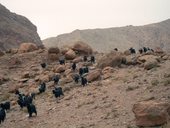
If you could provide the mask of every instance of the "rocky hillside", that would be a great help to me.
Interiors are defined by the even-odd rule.
[[[36,26],[31,23],[27,18],[16,14],[11,12],[6,8],[2,5],[0,3],[0,50],[4,51],[9,49],[12,48],[18,48],[19,45],[24,42],[32,42],[36,44],[37,46],[41,46],[42,44],[42,43],[39,36],[37,32],[37,30]]]
[[[46,39],[43,42],[46,47],[48,47],[56,45],[60,47],[64,45],[69,45],[76,41],[82,41],[88,43],[94,49],[100,52],[107,52],[111,50],[116,47],[122,50],[124,50],[130,47],[138,48],[143,46],[147,46],[152,48],[159,47],[163,48],[166,51],[170,51],[170,21],[168,18],[168,20],[158,23],[151,24],[142,26],[131,26],[133,25],[122,27],[113,28],[101,29],[94,29],[80,30],[76,30],[70,33],[59,35],[59,36]]]
[[[98,53],[95,54],[96,62],[94,63],[82,61],[83,56],[76,54],[74,58],[67,58],[65,65],[61,65],[55,60],[49,60],[48,55],[61,54],[67,56],[74,51],[78,51],[78,49],[74,49],[70,52],[62,52],[61,49],[55,48],[49,50],[41,49],[35,51],[21,54],[16,53],[16,54],[7,53],[0,57],[0,103],[7,101],[11,101],[11,109],[7,111],[5,121],[0,126],[2,128],[141,128],[140,126],[147,126],[142,128],[170,128],[170,121],[169,123],[170,113],[170,55],[163,53],[157,53],[137,54],[133,56],[124,54],[119,52],[112,52],[108,54]],[[22,93],[27,94],[32,92],[36,92],[36,97],[33,102],[36,106],[38,115],[28,118],[27,108],[20,109],[20,108],[17,102],[18,97],[14,93],[16,88]],[[87,78],[89,83],[83,87],[80,82],[76,83],[72,80],[72,75],[79,72],[79,68],[85,66],[89,66],[89,72],[83,76]],[[53,95],[52,91],[55,85],[51,78],[56,75],[60,75],[59,86],[63,88],[64,96],[57,98]],[[47,85],[46,91],[40,94],[38,92],[39,85],[43,80]],[[71,70],[71,65],[76,59],[77,67],[75,71]],[[47,67],[43,69],[40,65],[43,61],[47,63]],[[126,57],[126,64],[119,61],[122,57]],[[99,64],[103,63],[103,68],[100,68]]]

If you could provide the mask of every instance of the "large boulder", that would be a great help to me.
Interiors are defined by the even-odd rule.
[[[159,61],[161,59],[157,56],[153,55],[145,55],[138,57],[138,61],[143,63],[149,61],[155,60]]]
[[[97,80],[101,77],[101,70],[100,69],[96,69],[96,70],[89,72],[89,74],[87,76],[87,81],[90,82]]]
[[[163,102],[149,101],[144,101],[134,104],[133,109],[132,109],[135,115],[136,125],[139,126],[149,127],[152,126],[162,125],[166,123],[167,123],[168,120],[170,116],[170,104],[168,103]]]
[[[53,61],[55,61],[59,59],[60,55],[61,54],[50,53],[52,54],[48,54],[47,56],[48,60]]]
[[[73,45],[72,49],[78,53],[79,54],[92,54],[93,51],[91,47],[87,44],[83,42],[79,41],[77,42]]]
[[[134,65],[138,64],[137,58],[139,58],[137,56],[133,56],[130,55],[125,57],[126,59],[126,60],[125,64],[128,65]]]
[[[52,47],[48,49],[48,53],[47,57],[49,61],[54,61],[58,60],[61,55],[60,53],[60,49],[57,47]]]
[[[37,44],[31,43],[22,43],[19,48],[18,52],[20,53],[31,52],[37,50],[39,48],[35,45]]]
[[[76,53],[71,49],[69,50],[65,53],[65,58],[69,60],[74,60],[72,59],[76,58]]]
[[[60,53],[60,49],[57,47],[52,47],[48,49],[48,54],[56,54]]]
[[[137,61],[141,63],[145,63],[142,65],[144,65],[144,69],[150,70],[151,69],[158,66],[158,61],[159,63],[160,59],[158,56],[152,55],[144,55],[140,57],[139,57]]]
[[[118,52],[111,52],[107,54],[101,58],[98,62],[97,67],[102,68],[109,66],[110,67],[116,67],[121,65],[123,60],[126,58],[120,53]]]
[[[158,63],[158,61],[156,60],[151,60],[144,63],[144,69],[149,70],[151,69],[159,66]]]

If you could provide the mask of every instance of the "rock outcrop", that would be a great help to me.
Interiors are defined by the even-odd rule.
[[[93,50],[92,49],[88,44],[81,41],[76,41],[78,42],[74,42],[76,43],[74,44],[72,49],[75,51],[76,51],[80,54],[92,54]]]
[[[143,101],[138,103],[133,106],[133,111],[135,115],[136,119],[136,125],[139,126],[144,126],[146,127],[151,126],[155,126],[162,125],[166,123],[167,123],[168,119],[170,115],[169,114],[170,104],[164,102],[148,101]]]
[[[37,30],[36,26],[31,23],[27,18],[20,15],[18,15],[9,11],[9,10],[2,5],[0,3],[0,50],[5,51],[6,51],[13,48],[17,48],[19,47],[21,43],[26,42],[30,42],[35,43],[38,47],[42,47],[42,43],[39,36],[37,32]]]
[[[19,48],[18,52],[20,53],[31,52],[37,50],[39,48],[35,45],[37,44],[31,43],[22,43]]]
[[[97,66],[100,68],[104,68],[108,66],[112,67],[116,67],[121,65],[124,58],[124,57],[121,53],[117,52],[111,52],[107,54],[101,58],[98,62]]]

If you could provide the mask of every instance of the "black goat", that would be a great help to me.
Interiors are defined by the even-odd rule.
[[[61,96],[62,94],[64,96],[63,92],[61,87],[57,87],[53,90],[52,91],[56,98]]]
[[[83,87],[86,85],[87,85],[87,79],[85,77],[81,77],[81,83]]]
[[[24,99],[18,99],[17,102],[21,109],[24,107],[26,107],[26,103]]]
[[[89,68],[87,66],[83,68],[83,74],[84,74],[89,72]]]
[[[136,50],[135,49],[131,47],[129,50],[131,54],[136,54]]]
[[[146,47],[143,47],[143,51],[145,54],[148,50]]]
[[[21,109],[24,107],[25,107],[29,104],[32,104],[33,99],[31,95],[28,95],[20,97],[19,98],[17,101],[17,102]]]
[[[95,57],[92,55],[90,59],[91,63],[95,63]]]
[[[76,63],[74,62],[72,65],[72,70],[75,71],[76,67]]]
[[[58,84],[59,80],[60,80],[60,76],[59,75],[55,75],[53,78],[54,84]]]
[[[139,50],[140,55],[141,54],[143,53],[143,49],[141,47]]]
[[[5,102],[0,104],[0,107],[4,109],[5,110],[10,110],[10,102],[8,101]]]
[[[6,118],[6,114],[5,109],[4,109],[0,107],[0,125],[2,121],[3,123],[5,119]]]
[[[87,60],[87,56],[84,56],[83,59],[84,62],[88,61]]]
[[[32,115],[34,112],[37,117],[37,112],[36,108],[34,104],[27,104],[27,108],[29,115],[29,117],[32,117]]]
[[[46,63],[41,63],[41,67],[44,68],[46,68],[47,64],[46,66]]]
[[[76,84],[77,82],[78,84],[80,76],[77,74],[75,74],[73,78]]]
[[[18,98],[21,99],[26,95],[21,93],[20,93],[18,89],[17,91],[16,89],[15,94],[18,95]]]
[[[60,65],[65,65],[65,60],[62,56],[62,58],[59,58],[59,61]]]
[[[39,93],[45,92],[46,88],[46,84],[44,82],[40,84],[39,89]]]
[[[33,92],[29,95],[33,98],[31,99],[35,99],[36,94]]]
[[[113,49],[116,51],[118,51],[118,49],[116,48]]]
[[[83,68],[79,68],[79,75],[82,76],[84,72]]]

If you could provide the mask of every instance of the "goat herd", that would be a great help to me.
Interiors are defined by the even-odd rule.
[[[33,100],[35,100],[35,96],[38,94],[40,94],[46,91],[46,84],[47,83],[43,82],[39,85],[38,92],[38,93],[25,94],[21,92],[17,89],[15,91],[15,95],[18,97],[17,102],[21,109],[24,109],[22,108],[26,107],[30,118],[31,117],[32,117],[33,112],[36,116],[37,114],[37,112],[35,104],[33,104]],[[73,78],[73,81],[74,79],[75,83],[79,83],[80,80],[82,86],[88,85],[87,84],[87,79],[83,76],[84,74],[89,72],[89,70],[88,66],[84,67],[79,68],[79,73],[75,74]],[[54,85],[56,85],[52,91],[52,92],[56,98],[60,97],[62,94],[64,97],[64,94],[62,89],[63,88],[58,86],[58,83],[60,79],[60,77],[59,75],[55,75],[52,79],[54,81]],[[3,123],[6,117],[6,111],[10,110],[11,104],[10,106],[10,101],[7,101],[0,104],[0,125],[2,121]],[[87,56],[83,56],[83,61],[86,62],[88,61],[92,63],[92,64],[95,63],[95,57],[92,55],[91,54],[89,61]],[[65,65],[65,60],[64,58],[60,58],[59,61],[60,65]],[[71,67],[73,71],[76,71],[77,66],[76,63],[72,63],[72,65]],[[41,63],[40,65],[44,70],[47,66],[47,64],[45,63]]]
[[[34,112],[36,116],[37,114],[36,106],[33,104],[33,100],[35,100],[35,98],[36,94],[34,93],[28,94],[24,94],[22,93],[18,90],[16,90],[15,93],[16,94],[18,98],[17,102],[21,109],[24,107],[26,107],[30,118],[31,117]],[[75,83],[79,83],[80,80],[82,86],[88,85],[87,84],[87,79],[86,79],[84,74],[88,73],[89,71],[89,70],[88,66],[83,67],[79,68],[79,73],[75,74],[73,78],[73,81],[74,79]],[[7,101],[0,104],[0,124],[5,120],[6,116],[6,111],[9,110],[10,110],[10,101]],[[58,86],[55,86],[52,92],[56,98],[61,97],[59,96],[64,95],[62,88]],[[42,93],[46,91],[46,84],[47,83],[43,82],[39,85],[38,91],[39,90],[38,94]],[[93,65],[95,62],[95,57],[92,55],[91,54],[89,61],[87,56],[83,56],[83,61],[86,62],[88,61],[92,63]],[[140,54],[145,53],[148,51],[154,52],[153,50],[149,48],[144,47],[138,50]],[[54,81],[54,85],[59,85],[58,84],[59,80],[60,80],[60,76],[59,75],[55,75],[52,80]],[[59,61],[60,65],[65,65],[65,60],[64,58],[60,58]],[[75,71],[77,66],[76,63],[72,63],[72,65],[71,67],[73,71]],[[131,54],[135,54],[136,52],[137,51],[133,48],[130,48],[129,50]],[[41,66],[44,70],[47,66],[47,64],[45,63],[41,63]],[[118,49],[116,48],[113,50],[118,51]]]

